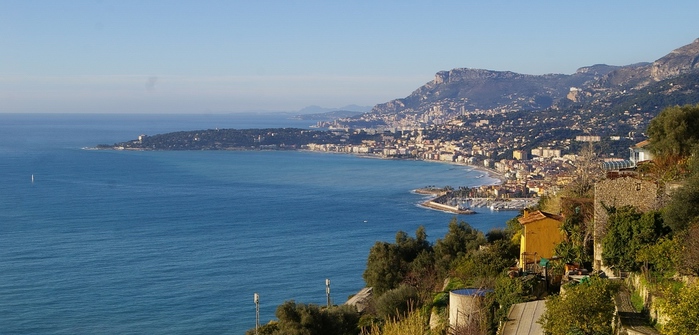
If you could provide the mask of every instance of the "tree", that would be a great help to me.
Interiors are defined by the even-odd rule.
[[[591,141],[589,146],[582,148],[576,160],[575,165],[576,169],[573,180],[566,188],[564,192],[570,196],[576,198],[580,197],[589,198],[593,197],[595,176],[600,176],[598,160]]]
[[[565,287],[565,294],[550,296],[546,302],[546,310],[539,321],[542,325],[546,334],[551,335],[568,334],[593,335],[612,334],[612,322],[615,310],[613,298],[618,289],[618,284],[606,279],[591,277],[589,281]]]
[[[674,292],[670,294],[665,305],[666,311],[669,319],[663,328],[663,333],[669,335],[699,334],[699,284],[695,284],[682,287],[678,292]]]
[[[592,237],[591,224],[588,228],[587,221],[591,220],[583,215],[582,211],[573,209],[567,211],[566,218],[562,223],[561,228],[566,238],[555,247],[555,254],[561,257],[564,263],[577,263],[582,265],[591,261],[593,255],[592,242]]]
[[[699,104],[693,105],[677,106],[665,108],[658,116],[651,120],[648,129],[648,134],[650,138],[650,148],[653,153],[658,156],[686,157],[690,155],[694,146],[699,143]]]
[[[680,262],[681,255],[677,251],[682,249],[677,242],[677,240],[666,237],[662,237],[654,244],[650,244],[646,247],[638,250],[636,258],[637,262],[642,263],[644,269],[653,270],[653,274],[657,277],[665,277],[667,278],[673,276],[676,272],[677,266]]]
[[[370,249],[366,268],[363,274],[363,277],[368,287],[373,287],[375,295],[380,295],[385,292],[396,287],[402,282],[404,274],[402,267],[402,261],[400,257],[400,252],[397,246],[386,242],[376,242],[374,246]]]
[[[454,262],[460,257],[462,257],[470,251],[477,250],[479,246],[485,244],[485,238],[483,234],[463,221],[458,221],[454,217],[449,224],[449,230],[443,239],[438,239],[434,248],[436,265],[444,274],[448,272]]]
[[[519,255],[519,248],[511,243],[509,240],[498,240],[491,244],[481,250],[475,250],[464,256],[459,258],[453,265],[453,273],[466,282],[472,282],[477,279],[491,279],[495,278],[506,269],[516,264],[516,261]]]
[[[327,334],[348,335],[355,335],[359,334],[358,321],[359,323],[359,315],[354,307],[345,305],[327,308],[316,305],[296,303],[293,301],[287,301],[278,307],[275,313],[278,319],[278,322],[262,327],[261,331],[263,334],[276,335],[323,335]],[[255,334],[254,329],[248,331],[247,334]]]
[[[395,243],[377,242],[371,249],[367,261],[367,266],[363,274],[363,278],[368,286],[373,287],[374,293],[378,296],[391,289],[398,287],[410,273],[416,277],[428,276],[419,272],[421,270],[410,265],[417,259],[419,263],[427,265],[431,258],[432,247],[427,240],[427,235],[423,226],[421,226],[417,229],[415,238],[410,237],[407,233],[400,231],[396,234]],[[425,267],[422,271],[429,272],[429,267]]]
[[[681,253],[680,258],[681,272],[699,277],[699,220],[696,220],[689,228],[678,237]]]
[[[634,206],[625,206],[618,209],[611,208],[608,223],[608,230],[602,241],[603,250],[602,257],[606,264],[615,266],[624,270],[639,270],[643,264],[637,260],[639,250],[655,243],[670,231],[664,226],[660,212],[654,211],[640,213]]]
[[[699,219],[699,173],[696,173],[687,179],[682,187],[673,192],[669,202],[663,211],[663,218],[668,226],[675,232],[680,232],[687,228],[688,224],[693,221]]]

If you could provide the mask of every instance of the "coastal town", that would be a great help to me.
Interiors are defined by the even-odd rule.
[[[510,158],[494,159],[489,151],[491,144],[468,144],[458,140],[426,139],[421,130],[407,132],[398,132],[399,136],[391,132],[383,132],[379,140],[365,140],[358,144],[307,144],[302,148],[313,151],[351,154],[388,159],[411,159],[471,166],[488,172],[490,176],[501,180],[500,184],[483,185],[471,189],[461,198],[507,199],[541,197],[556,193],[573,179],[574,172],[580,166],[582,161],[591,158],[572,153],[564,153],[561,149],[548,147],[544,148],[540,147],[529,150],[509,150],[513,153]],[[624,160],[619,158],[609,158],[604,161],[619,161]],[[591,140],[583,137],[574,140],[585,142]]]

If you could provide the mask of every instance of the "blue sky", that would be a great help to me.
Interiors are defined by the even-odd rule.
[[[0,113],[55,112],[99,113],[218,113],[263,110],[295,111],[310,105],[337,107],[354,104],[370,106],[405,96],[432,79],[436,72],[460,67],[505,70],[529,74],[559,73],[572,74],[579,67],[601,63],[622,65],[655,60],[699,37],[699,1],[465,1],[165,1],[131,0],[64,1],[0,0]]]

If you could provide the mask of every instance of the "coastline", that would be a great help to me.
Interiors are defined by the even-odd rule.
[[[472,169],[483,173],[487,177],[497,180],[497,182],[493,183],[474,185],[476,186],[500,185],[505,184],[506,180],[505,176],[493,169],[478,165],[472,165],[464,163],[434,160],[429,160],[414,158],[383,157],[378,155],[370,154],[363,154],[342,152],[324,151],[305,149],[296,149],[299,151],[303,151],[317,153],[330,154],[351,155],[356,157],[372,159],[393,160],[411,160],[432,163],[436,163],[453,165],[472,168]]]

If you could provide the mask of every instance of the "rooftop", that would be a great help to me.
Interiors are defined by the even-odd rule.
[[[529,212],[525,209],[523,217],[519,218],[518,220],[522,225],[541,220],[546,218],[550,218],[559,221],[563,221],[563,217],[555,214],[544,212],[538,210],[533,212]]]
[[[537,322],[546,309],[545,300],[538,300],[531,302],[516,304],[511,307],[501,333],[503,335],[538,335],[544,333],[541,325]]]

